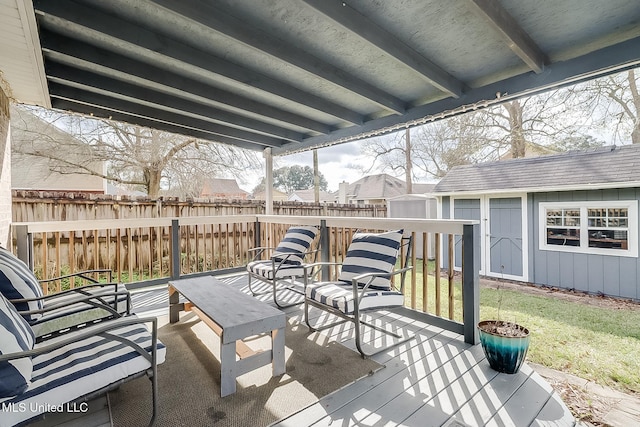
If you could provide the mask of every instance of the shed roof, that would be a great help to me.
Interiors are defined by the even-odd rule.
[[[373,1],[367,0],[288,0],[266,1],[244,0],[165,0],[143,1],[119,0],[68,0],[62,1],[0,0],[0,84],[18,101],[89,114],[259,150],[271,147],[273,154],[283,154],[398,130],[451,114],[638,66],[640,62],[640,3],[636,0],[565,0],[559,1],[481,0],[452,1],[432,0]]]
[[[581,151],[576,151],[530,158],[524,158],[455,167],[435,186],[434,194],[443,195],[452,193],[527,192],[562,190],[573,190],[640,186],[640,145],[617,146],[613,145]]]

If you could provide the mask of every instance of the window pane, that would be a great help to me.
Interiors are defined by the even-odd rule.
[[[606,217],[606,209],[602,208],[589,208],[588,211],[588,216],[591,217]]]
[[[558,228],[547,228],[547,245],[570,246],[580,246],[580,230],[576,229]]]
[[[628,247],[628,232],[624,230],[597,229],[593,230],[589,230],[589,247],[615,249],[626,250]]]
[[[628,217],[628,209],[626,208],[618,208],[614,209],[609,209],[609,217]]]
[[[562,218],[547,218],[547,225],[554,226],[561,226],[562,224]]]

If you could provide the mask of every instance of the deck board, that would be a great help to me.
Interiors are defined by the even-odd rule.
[[[415,339],[372,357],[386,367],[322,398],[314,404],[274,424],[279,427],[320,426],[392,426],[480,426],[484,425],[507,426],[574,426],[575,421],[568,409],[546,381],[525,364],[517,375],[498,374],[490,368],[479,345],[474,346],[464,343],[463,336],[431,325],[395,310],[370,316],[372,321],[392,329],[408,330],[416,334]],[[352,324],[345,323],[322,332],[326,339],[336,341],[355,350]],[[288,317],[303,323],[303,306],[294,306],[284,310]],[[246,275],[225,279],[230,284],[248,292]],[[161,303],[161,298],[155,295],[145,298],[134,296],[134,304]],[[315,309],[311,313],[314,322],[330,322],[331,318]],[[381,345],[389,337],[374,331],[374,345]],[[270,295],[262,295],[255,298],[272,303]],[[294,299],[300,295],[292,292],[289,298]]]

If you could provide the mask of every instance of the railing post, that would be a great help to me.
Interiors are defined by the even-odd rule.
[[[17,243],[17,257],[23,261],[24,261],[32,272],[34,268],[33,251],[33,235],[28,232],[28,225],[17,225],[13,227],[15,232]],[[46,241],[42,243],[46,245]]]
[[[262,245],[261,240],[261,225],[260,221],[256,217],[255,225],[254,244],[254,248],[259,247]]]
[[[171,239],[170,243],[171,249],[171,278],[174,280],[179,279],[181,274],[181,262],[180,239],[180,234],[179,219],[172,219],[171,224]]]
[[[320,238],[321,262],[330,262],[330,249],[329,230],[326,223],[326,220],[320,220]],[[322,267],[322,272],[321,272],[323,280],[329,280],[330,268],[328,265]]]
[[[463,226],[462,249],[462,278],[464,337],[466,343],[473,345],[478,344],[479,338],[477,327],[479,320],[479,302],[480,298],[479,291],[480,241],[480,229],[478,224]]]

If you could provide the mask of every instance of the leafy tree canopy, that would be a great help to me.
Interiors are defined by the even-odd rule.
[[[286,166],[273,170],[274,186],[273,187],[286,193],[290,193],[296,190],[303,190],[313,188],[314,184],[314,175],[313,168],[306,166],[295,165],[291,166]],[[328,183],[323,175],[319,173],[319,189],[326,191],[328,187]],[[254,193],[264,191],[265,187],[265,178],[262,178],[258,185],[253,190]]]

